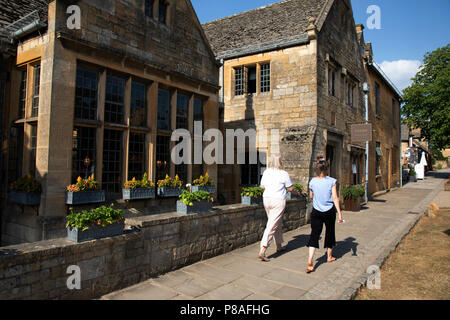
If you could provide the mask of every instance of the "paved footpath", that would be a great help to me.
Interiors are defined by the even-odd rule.
[[[408,183],[403,188],[390,192],[378,197],[359,212],[343,212],[346,223],[342,225],[336,224],[337,247],[333,251],[338,260],[332,263],[326,263],[326,254],[324,248],[316,251],[315,272],[309,275],[305,273],[308,251],[306,245],[311,227],[307,225],[284,235],[288,251],[276,255],[274,243],[268,250],[269,262],[262,262],[257,259],[259,243],[254,244],[208,260],[202,261],[128,288],[106,295],[101,299],[134,300],[196,299],[201,300],[295,300],[352,299],[367,279],[366,269],[372,265],[381,266],[390,253],[418,221],[431,202],[436,201],[440,207],[450,207],[449,198],[442,191],[446,176],[450,176],[450,170],[446,169],[430,175],[416,183]],[[319,244],[323,245],[323,237]]]

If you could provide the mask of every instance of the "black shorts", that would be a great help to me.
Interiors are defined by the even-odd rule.
[[[321,233],[322,233],[323,225],[324,223],[326,227],[324,246],[324,248],[333,248],[336,244],[335,231],[336,213],[337,211],[334,205],[331,209],[326,212],[317,211],[314,207],[311,216],[311,233],[309,241],[307,245],[309,247],[319,248],[319,241]]]

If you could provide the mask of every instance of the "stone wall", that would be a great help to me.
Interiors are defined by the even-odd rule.
[[[65,12],[67,5],[62,2],[58,9],[57,24],[57,30],[83,42],[90,43],[97,48],[116,53],[121,57],[126,57],[163,70],[176,73],[212,84],[217,85],[218,81],[218,72],[214,56],[193,8],[189,0],[168,0],[167,19],[165,24],[158,22],[158,11],[154,9],[154,18],[145,16],[144,1],[138,0],[96,0],[94,1],[76,1],[81,11],[81,30],[68,30],[66,21],[68,16]]]
[[[364,122],[365,114],[362,85],[365,80],[364,68],[350,1],[346,0],[339,0],[334,2],[318,35],[317,75],[318,83],[317,87],[318,105],[318,127],[313,154],[313,160],[318,156],[325,156],[327,144],[335,147],[335,170],[334,177],[338,179],[341,186],[350,183],[351,171],[350,153],[352,145],[359,145],[362,149],[364,144],[351,142],[351,124]],[[345,81],[351,80],[355,86],[353,107],[347,104],[346,99]],[[335,69],[335,96],[330,95],[328,89],[328,71],[330,67]],[[359,153],[363,154],[364,150],[358,149]],[[363,163],[359,165],[364,168]]]
[[[240,204],[236,205],[219,207],[208,213],[189,215],[180,215],[176,213],[169,213],[153,216],[127,219],[127,225],[133,227],[122,236],[97,240],[76,244],[63,238],[0,248],[0,299],[91,299],[135,284],[150,278],[201,260],[210,258],[259,241],[264,230],[267,220],[265,211],[262,205],[247,206]],[[306,223],[306,200],[288,200],[284,219],[283,231],[296,229]],[[67,268],[72,265],[77,265],[81,271],[81,290],[71,290],[67,289]]]
[[[224,129],[255,129],[258,134],[264,134],[265,129],[270,138],[271,130],[279,130],[279,140],[272,145],[270,139],[266,146],[257,142],[258,151],[269,155],[273,153],[281,153],[283,158],[285,170],[289,173],[293,182],[306,185],[308,181],[312,147],[312,139],[298,143],[288,140],[293,131],[309,131],[310,127],[316,124],[317,101],[316,54],[316,41],[312,40],[307,44],[228,60],[224,62],[224,112],[222,120]],[[235,77],[234,68],[242,66],[253,66],[258,63],[267,63],[270,62],[270,92],[257,92],[253,94],[235,95],[234,88]],[[239,194],[240,172],[239,165],[225,165],[221,167],[220,178],[228,177],[219,181],[220,185],[219,190],[226,198],[227,203],[240,202]],[[272,146],[276,148],[276,143],[279,143],[279,150],[272,150]]]

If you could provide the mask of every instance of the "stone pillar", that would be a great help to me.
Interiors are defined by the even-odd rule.
[[[55,28],[57,17],[65,17],[64,9],[58,1],[49,3],[48,12],[48,23],[49,43],[44,48],[42,57],[41,66],[40,96],[38,122],[36,166],[37,170],[37,176],[42,183],[43,189],[40,208],[40,216],[65,216],[65,188],[71,181],[72,155],[72,144],[76,74],[76,59],[70,52],[64,49],[60,41],[55,39]]]

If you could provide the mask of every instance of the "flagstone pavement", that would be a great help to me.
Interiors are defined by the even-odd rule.
[[[371,201],[359,212],[343,212],[345,223],[336,225],[337,245],[333,252],[338,261],[331,263],[326,263],[326,252],[322,248],[316,252],[315,261],[316,272],[309,274],[305,273],[308,251],[306,246],[310,231],[310,225],[285,233],[284,238],[287,251],[277,255],[274,243],[268,250],[269,262],[262,262],[257,257],[259,243],[254,244],[211,259],[205,260],[122,290],[105,295],[100,299],[115,300],[162,300],[171,299],[194,300],[319,300],[332,299],[352,299],[360,288],[366,283],[368,275],[366,271],[369,266],[374,265],[381,266],[390,253],[417,222],[433,200],[440,207],[450,207],[449,197],[442,191],[445,180],[450,174],[450,169],[445,169],[438,172],[434,172],[415,183],[408,183],[404,187],[377,197]],[[319,244],[323,245],[323,237]]]

